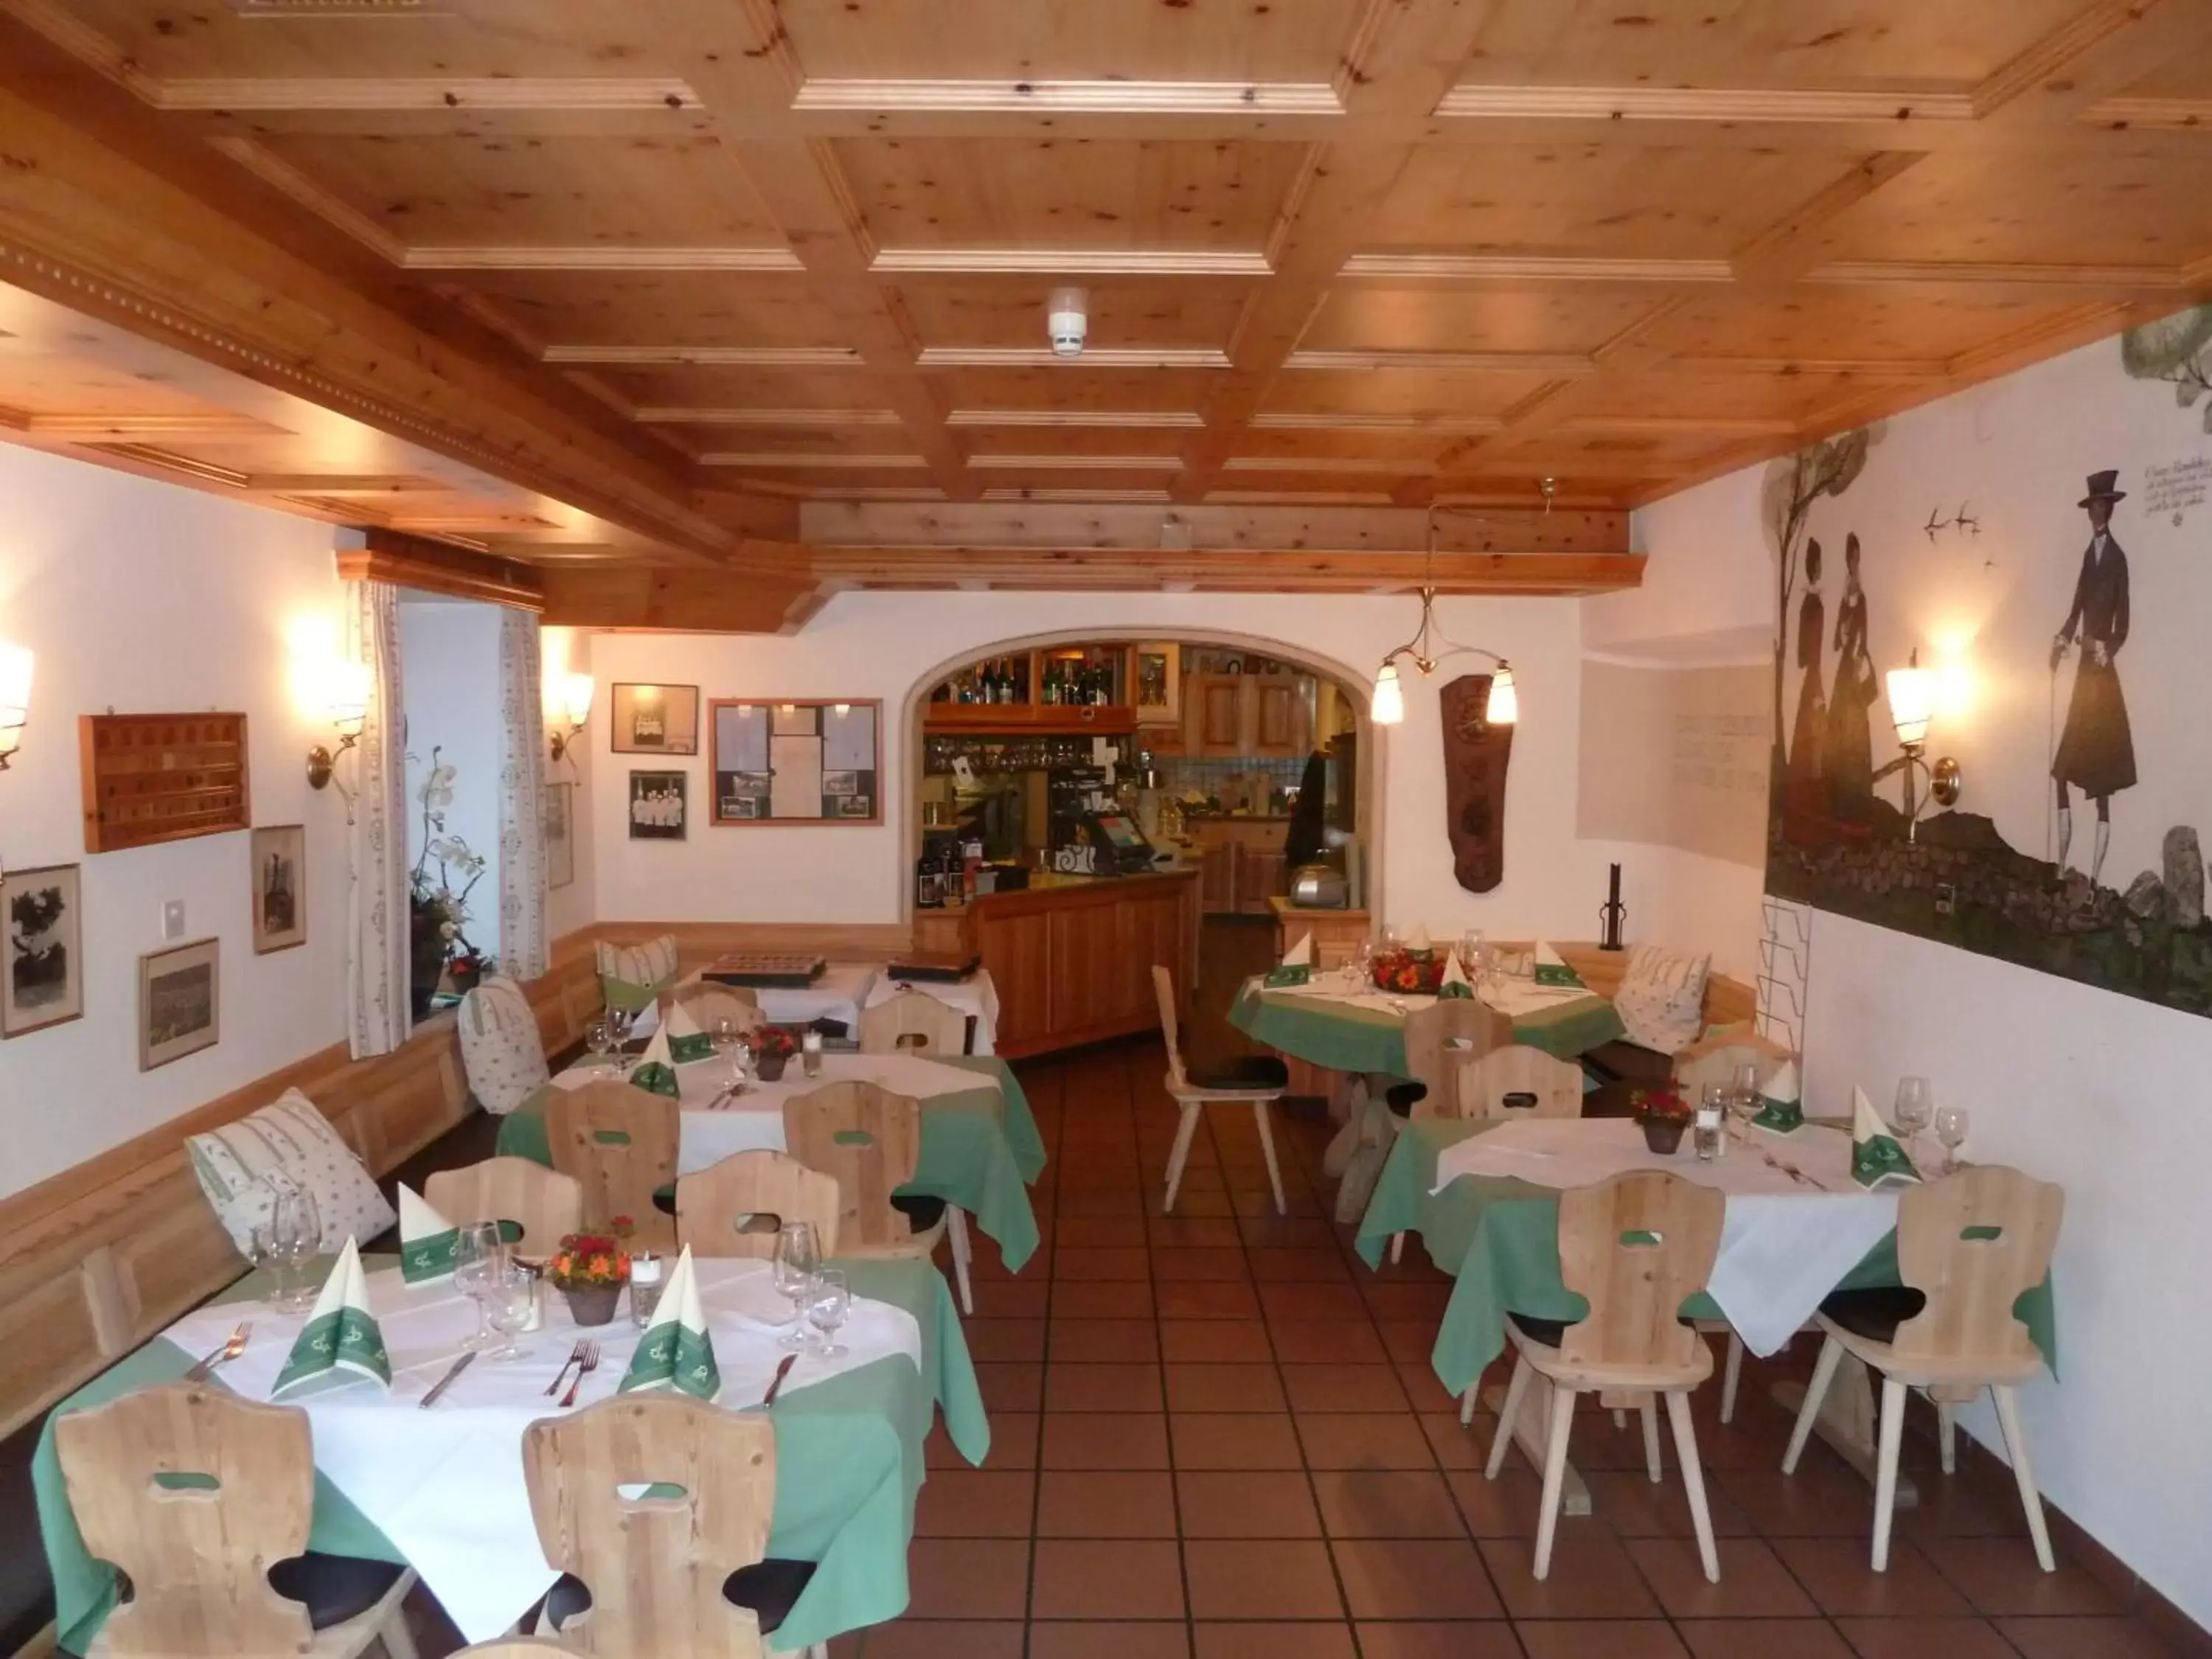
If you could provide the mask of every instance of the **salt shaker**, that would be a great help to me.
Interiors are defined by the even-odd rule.
[[[823,1034],[817,1029],[808,1029],[803,1034],[801,1041],[801,1056],[803,1073],[809,1079],[818,1078],[822,1072],[823,1048]]]
[[[1725,1146],[1723,1094],[1718,1085],[1707,1085],[1693,1118],[1693,1135],[1696,1155],[1702,1161],[1714,1161],[1724,1155]]]
[[[629,1276],[631,1313],[634,1324],[641,1329],[650,1322],[663,1290],[663,1264],[660,1257],[650,1252],[632,1254]]]
[[[523,1267],[530,1279],[530,1300],[528,1311],[520,1329],[524,1332],[536,1332],[544,1328],[547,1291],[541,1269],[526,1262]]]

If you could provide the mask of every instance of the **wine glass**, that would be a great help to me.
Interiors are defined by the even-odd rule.
[[[1401,944],[1401,938],[1399,929],[1394,925],[1386,923],[1381,930],[1380,939],[1382,951],[1394,951],[1399,949]]]
[[[1925,1077],[1910,1076],[1900,1078],[1894,1104],[1894,1126],[1909,1155],[1915,1139],[1932,1125],[1935,1110],[1931,1083]]]
[[[823,1359],[845,1357],[848,1350],[836,1339],[850,1314],[851,1297],[847,1274],[842,1270],[823,1268],[817,1273],[817,1285],[806,1309],[806,1321],[823,1341],[811,1351]]]
[[[1751,1121],[1759,1109],[1760,1091],[1758,1066],[1753,1062],[1744,1062],[1733,1068],[1729,1104],[1731,1112],[1738,1125],[1739,1139],[1747,1130]]]
[[[322,1252],[322,1226],[313,1193],[304,1187],[295,1187],[276,1190],[269,1225],[272,1263],[277,1276],[276,1306],[288,1311],[298,1311],[307,1305],[311,1296],[309,1267]]]
[[[496,1221],[465,1224],[456,1231],[454,1281],[456,1288],[477,1304],[477,1322],[476,1332],[464,1339],[460,1346],[468,1352],[483,1351],[490,1343],[486,1303],[493,1286],[507,1266],[500,1229]]]
[[[780,1340],[780,1346],[795,1352],[805,1347],[805,1311],[819,1281],[822,1259],[814,1228],[805,1222],[786,1222],[778,1232],[773,1261],[775,1288],[793,1304],[793,1328]]]
[[[585,1042],[598,1066],[604,1069],[611,1069],[611,1055],[618,1042],[612,1020],[604,1014],[589,1021],[585,1032]]]
[[[1936,1110],[1933,1125],[1936,1136],[1946,1150],[1943,1174],[1954,1174],[1962,1167],[1957,1154],[1970,1130],[1970,1113],[1966,1107],[1948,1104]]]
[[[1364,937],[1358,941],[1354,960],[1351,965],[1355,989],[1372,987],[1373,966],[1377,951],[1374,939]]]
[[[527,1357],[531,1350],[518,1342],[517,1337],[526,1327],[532,1309],[534,1276],[522,1266],[502,1255],[489,1265],[479,1302],[480,1314],[501,1340],[498,1345],[484,1352],[483,1358],[495,1363],[511,1363]]]

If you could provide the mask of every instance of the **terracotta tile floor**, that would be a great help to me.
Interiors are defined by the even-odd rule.
[[[1932,1502],[1901,1516],[1889,1574],[1867,1570],[1871,1491],[1817,1442],[1794,1481],[1778,1473],[1790,1420],[1767,1395],[1784,1364],[1747,1364],[1737,1424],[1717,1424],[1717,1384],[1698,1398],[1698,1433],[1724,1565],[1721,1585],[1701,1577],[1671,1453],[1659,1487],[1643,1474],[1640,1436],[1594,1411],[1578,1421],[1572,1455],[1591,1480],[1596,1515],[1563,1522],[1549,1581],[1528,1577],[1537,1484],[1516,1454],[1496,1484],[1479,1473],[1495,1419],[1462,1430],[1426,1361],[1449,1285],[1413,1247],[1402,1267],[1370,1273],[1328,1216],[1334,1189],[1319,1169],[1327,1126],[1311,1119],[1278,1125],[1291,1218],[1275,1217],[1249,1115],[1211,1115],[1194,1150],[1175,1216],[1159,1212],[1174,1127],[1158,1048],[1130,1044],[1021,1068],[1052,1157],[1035,1197],[1046,1242],[1017,1279],[979,1238],[976,1315],[967,1328],[993,1412],[994,1453],[979,1473],[937,1437],[919,1504],[908,1617],[835,1644],[836,1659],[2153,1659],[2166,1650],[2077,1566],[2038,1574],[2017,1510],[1940,1476],[1909,1441]]]

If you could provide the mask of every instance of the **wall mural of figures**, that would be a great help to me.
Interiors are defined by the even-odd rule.
[[[1766,539],[1776,561],[1775,749],[1769,788],[1766,887],[1771,894],[2199,1014],[2212,1016],[2212,940],[2198,826],[2212,815],[2212,731],[2200,716],[2212,687],[2201,621],[2212,608],[2212,527],[2195,508],[2212,473],[2212,443],[2197,421],[2174,422],[2171,384],[2185,408],[2202,401],[2212,359],[2212,307],[2130,333],[2093,348],[1894,422],[1887,444],[1881,428],[1842,435],[1770,465],[1761,498]],[[1939,696],[1923,760],[1958,759],[1965,789],[1949,808],[1929,803],[1926,771],[1906,762],[1887,701],[1886,675],[1916,658],[1936,669]]]

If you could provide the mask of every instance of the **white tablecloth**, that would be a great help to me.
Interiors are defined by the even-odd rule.
[[[297,1401],[311,1416],[315,1465],[407,1559],[470,1643],[504,1632],[556,1579],[538,1542],[523,1471],[522,1436],[528,1424],[557,1412],[543,1393],[580,1334],[600,1341],[603,1358],[579,1392],[580,1407],[615,1395],[640,1334],[623,1311],[612,1324],[584,1333],[573,1327],[559,1294],[549,1291],[546,1328],[526,1338],[529,1358],[505,1364],[478,1358],[428,1411],[419,1403],[458,1355],[460,1338],[475,1328],[476,1311],[447,1282],[410,1288],[395,1268],[368,1276],[368,1300],[380,1322],[394,1376],[389,1394],[370,1382]],[[775,1291],[767,1263],[703,1259],[695,1263],[723,1382],[720,1403],[734,1410],[760,1401],[782,1355],[775,1337],[792,1305]],[[896,1353],[921,1365],[920,1328],[904,1310],[858,1297],[840,1339],[849,1352],[836,1361],[801,1356],[785,1382],[784,1395]],[[265,1401],[304,1319],[255,1308],[250,1347],[219,1373],[224,1386],[244,1397]],[[221,1345],[246,1310],[237,1304],[208,1306],[165,1332],[167,1340],[196,1354]]]
[[[1403,1017],[1433,1006],[1436,997],[1415,993],[1384,993],[1363,979],[1351,985],[1338,969],[1317,971],[1308,985],[1285,988],[1285,994],[1340,1003],[1353,1007]],[[1539,986],[1532,980],[1492,975],[1476,988],[1476,994],[1488,1006],[1515,1018],[1595,994],[1583,986],[1563,987]]]
[[[994,1054],[995,1024],[1000,1007],[994,985],[988,970],[980,968],[964,981],[898,981],[887,973],[880,974],[869,988],[863,1006],[871,1007],[890,1000],[908,988],[930,995],[975,1019],[970,1052],[979,1055]]]
[[[805,1024],[824,1017],[844,1023],[848,1036],[856,1036],[859,1016],[880,975],[881,966],[874,963],[831,962],[811,984],[802,988],[732,988],[748,991],[756,999],[765,1019],[775,1024]],[[657,1024],[658,1006],[650,1006],[639,1014],[631,1030],[635,1036],[648,1036]],[[689,984],[701,981],[702,973],[686,975],[681,983]]]
[[[1436,1192],[1462,1175],[1512,1176],[1534,1184],[1562,1189],[1592,1184],[1632,1170],[1658,1169],[1726,1194],[1723,1237],[1708,1290],[1751,1352],[1762,1357],[1780,1350],[1848,1273],[1897,1225],[1897,1191],[1868,1192],[1857,1187],[1850,1175],[1850,1140],[1842,1131],[1811,1125],[1788,1137],[1753,1129],[1711,1164],[1694,1158],[1686,1132],[1681,1151],[1669,1157],[1651,1153],[1632,1119],[1552,1120],[1508,1122],[1449,1146],[1437,1158]]]
[[[679,1174],[695,1173],[739,1152],[759,1149],[785,1151],[781,1107],[787,1099],[836,1082],[865,1080],[917,1099],[998,1087],[993,1077],[910,1054],[825,1054],[819,1079],[806,1079],[799,1057],[793,1056],[781,1081],[749,1083],[745,1093],[710,1109],[709,1105],[730,1083],[730,1066],[719,1057],[677,1066],[680,1107]],[[551,1079],[556,1086],[572,1089],[615,1075],[611,1070],[588,1061],[569,1068]]]

